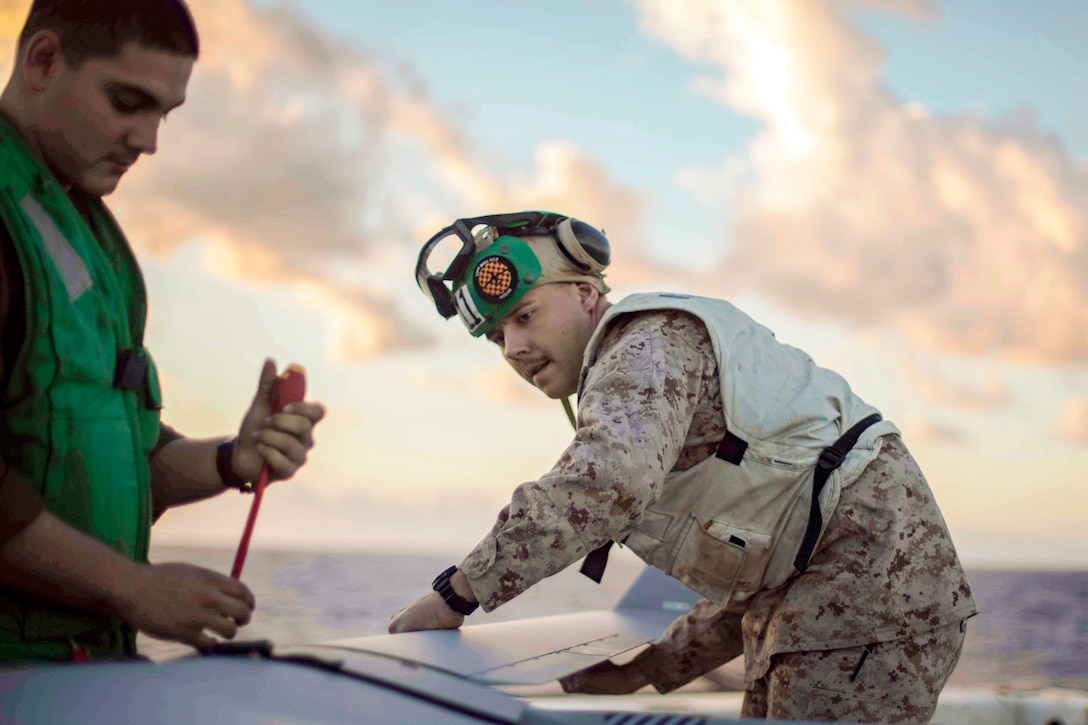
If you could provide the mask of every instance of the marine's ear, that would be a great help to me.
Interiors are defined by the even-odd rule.
[[[575,284],[579,298],[580,307],[585,312],[590,314],[596,307],[601,294],[598,291],[592,284],[580,282]]]
[[[34,34],[27,42],[25,48],[21,54],[19,71],[28,91],[32,94],[40,94],[47,88],[50,82],[66,65],[59,36],[52,30],[43,29]]]

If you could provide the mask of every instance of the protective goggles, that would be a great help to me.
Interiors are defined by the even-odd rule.
[[[459,314],[473,336],[485,334],[541,276],[541,265],[532,249],[517,237],[552,237],[559,251],[573,267],[591,275],[599,275],[610,261],[610,244],[600,231],[578,220],[549,212],[530,211],[459,219],[433,236],[424,245],[417,260],[416,283],[445,319]],[[436,272],[431,265],[431,258],[450,260]],[[482,226],[491,228],[477,239],[473,232]]]

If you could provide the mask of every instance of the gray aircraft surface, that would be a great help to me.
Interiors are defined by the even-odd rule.
[[[656,639],[679,613],[687,610],[699,597],[664,574],[648,567],[613,609],[468,626],[455,630],[361,637],[309,646],[275,647],[267,641],[219,644],[213,651],[156,663],[134,661],[22,666],[0,669],[0,724],[47,725],[115,725],[119,723],[270,725],[330,725],[334,723],[517,723],[532,724],[687,725],[741,722],[682,713],[609,711],[606,696],[599,708],[551,710],[494,688],[500,685],[541,685]]]

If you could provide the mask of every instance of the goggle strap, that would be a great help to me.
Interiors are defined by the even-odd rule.
[[[427,290],[432,301],[435,305],[436,309],[444,318],[448,319],[458,313],[456,307],[449,290],[441,280],[435,276],[427,277]]]
[[[579,269],[586,272],[591,272],[592,270],[591,266],[576,259],[572,253],[568,249],[557,233],[554,237],[556,245],[559,250],[569,262]]]
[[[506,235],[517,236],[549,235],[565,217],[557,214],[546,212],[523,212],[519,213],[495,215],[488,217],[480,217],[475,223],[484,223],[494,227],[500,236]]]

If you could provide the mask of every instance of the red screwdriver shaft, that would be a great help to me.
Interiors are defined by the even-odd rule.
[[[305,372],[301,366],[292,365],[273,382],[270,400],[273,414],[280,413],[287,404],[302,401],[305,394]],[[254,491],[254,497],[236,555],[231,573],[232,578],[239,578],[246,558],[255,523],[265,489],[269,481],[269,470],[266,463],[261,469]]]

